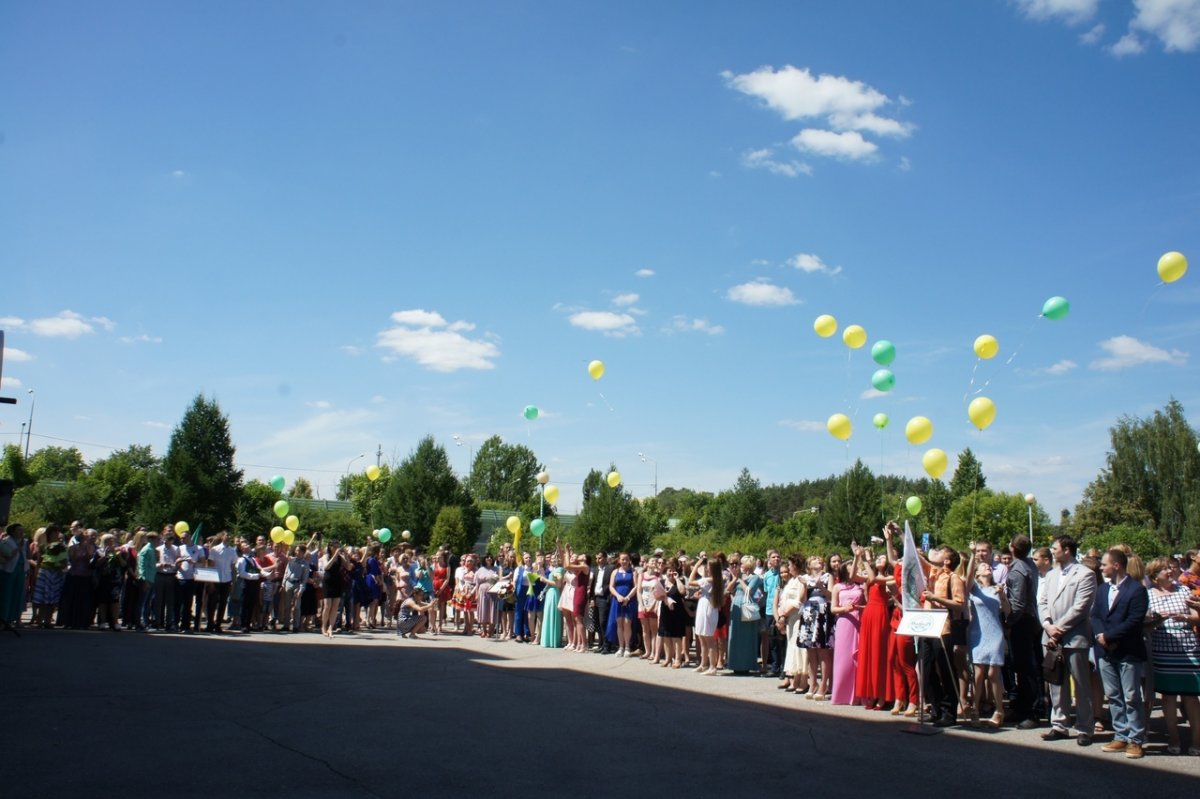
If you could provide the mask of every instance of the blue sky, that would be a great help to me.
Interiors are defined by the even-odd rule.
[[[919,476],[924,449],[975,450],[994,488],[1038,495],[1051,516],[1074,503],[1102,465],[1110,426],[1122,414],[1146,415],[1175,396],[1197,418],[1198,275],[1161,286],[1154,265],[1167,250],[1200,259],[1200,0],[981,0],[969,3],[455,3],[8,3],[0,11],[0,327],[7,332],[3,390],[22,404],[0,407],[0,441],[16,441],[35,396],[33,447],[76,443],[89,459],[137,442],[159,450],[196,392],[214,395],[227,414],[247,477],[307,476],[327,498],[346,469],[404,457],[424,434],[436,436],[463,473],[471,450],[491,434],[532,447],[564,491],[560,508],[574,510],[586,471],[614,461],[637,496],[665,486],[727,489],[744,465],[765,484],[828,476],[861,458],[875,470]],[[870,343],[857,351],[813,333],[813,319],[824,313],[866,328]],[[873,396],[870,344],[894,341],[896,388]],[[997,404],[996,423],[981,433],[967,421],[966,402],[979,391]],[[933,419],[935,436],[923,447],[905,442],[903,422],[919,414]],[[855,422],[847,444],[825,432],[825,419],[840,411]],[[1044,300],[1059,294],[1072,302],[1066,320],[1038,319]],[[984,332],[999,338],[1001,354],[979,363],[971,343]],[[589,360],[606,362],[603,380],[588,378]],[[882,410],[892,421],[881,433],[870,422]],[[530,403],[544,412],[535,423],[521,418]]]

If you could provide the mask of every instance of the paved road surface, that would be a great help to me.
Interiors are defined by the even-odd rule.
[[[1200,786],[1200,758],[1166,756],[1161,736],[1138,763],[1066,742],[1044,744],[1035,732],[959,728],[929,738],[901,733],[904,724],[884,714],[811,702],[775,689],[775,680],[741,677],[705,677],[627,660],[452,636],[408,642],[381,633],[327,641],[313,635],[194,636],[25,630],[21,638],[0,637],[0,677],[10,729],[20,733],[3,747],[5,795],[120,797],[264,796],[313,797],[571,796],[598,797],[649,795],[704,797],[753,790],[754,796],[840,796],[870,792],[893,799],[910,796],[939,799],[943,791],[965,791],[970,798],[1147,796],[1191,794]]]

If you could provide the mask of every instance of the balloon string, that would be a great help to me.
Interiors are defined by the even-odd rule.
[[[610,412],[613,412],[614,410],[613,406],[609,402],[602,392],[597,392],[602,399]]]
[[[977,372],[982,359],[977,357],[976,361],[973,367],[968,387],[963,397],[963,403],[965,404],[975,382]]]
[[[1135,322],[1135,328],[1138,332],[1142,332],[1142,322],[1145,316],[1147,310],[1150,304],[1161,288],[1165,286],[1165,282],[1160,281],[1146,300]]]

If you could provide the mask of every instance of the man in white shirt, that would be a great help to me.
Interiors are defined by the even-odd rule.
[[[208,552],[208,565],[217,571],[217,582],[209,585],[206,632],[221,633],[233,578],[233,569],[237,559],[236,548],[227,543],[228,531],[221,531],[215,538],[215,543]]]
[[[177,599],[175,615],[179,618],[181,631],[186,633],[199,632],[204,583],[195,581],[196,569],[207,561],[204,546],[192,543],[190,538],[184,538],[178,549],[177,568]]]
[[[156,628],[174,632],[177,628],[177,611],[176,600],[178,545],[178,537],[169,524],[163,530],[162,538],[163,543],[158,546],[158,561],[156,567],[155,589],[156,599]]]

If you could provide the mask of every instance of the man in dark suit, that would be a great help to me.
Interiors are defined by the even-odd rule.
[[[1017,727],[1021,729],[1032,729],[1038,726],[1043,704],[1043,680],[1040,667],[1042,656],[1041,637],[1042,631],[1037,618],[1037,600],[1039,573],[1029,557],[1031,546],[1030,538],[1018,534],[1011,540],[1009,548],[1013,559],[1006,578],[1006,588],[1011,610],[1006,619],[1014,671],[1017,683],[1017,696],[1011,706]]]
[[[606,553],[599,551],[596,555],[596,564],[591,571],[591,597],[588,611],[591,615],[596,631],[589,635],[589,646],[602,654],[610,654],[612,650],[606,638],[606,630],[610,598],[608,589],[615,566],[610,563]]]
[[[1105,752],[1124,752],[1126,757],[1132,759],[1142,759],[1146,734],[1147,714],[1142,689],[1142,680],[1147,654],[1142,630],[1148,608],[1147,588],[1127,575],[1127,557],[1123,551],[1111,548],[1102,558],[1101,569],[1106,581],[1097,591],[1092,611],[1092,627],[1096,642],[1102,649],[1100,669],[1104,690],[1109,702],[1115,736],[1114,740],[1102,747]]]

